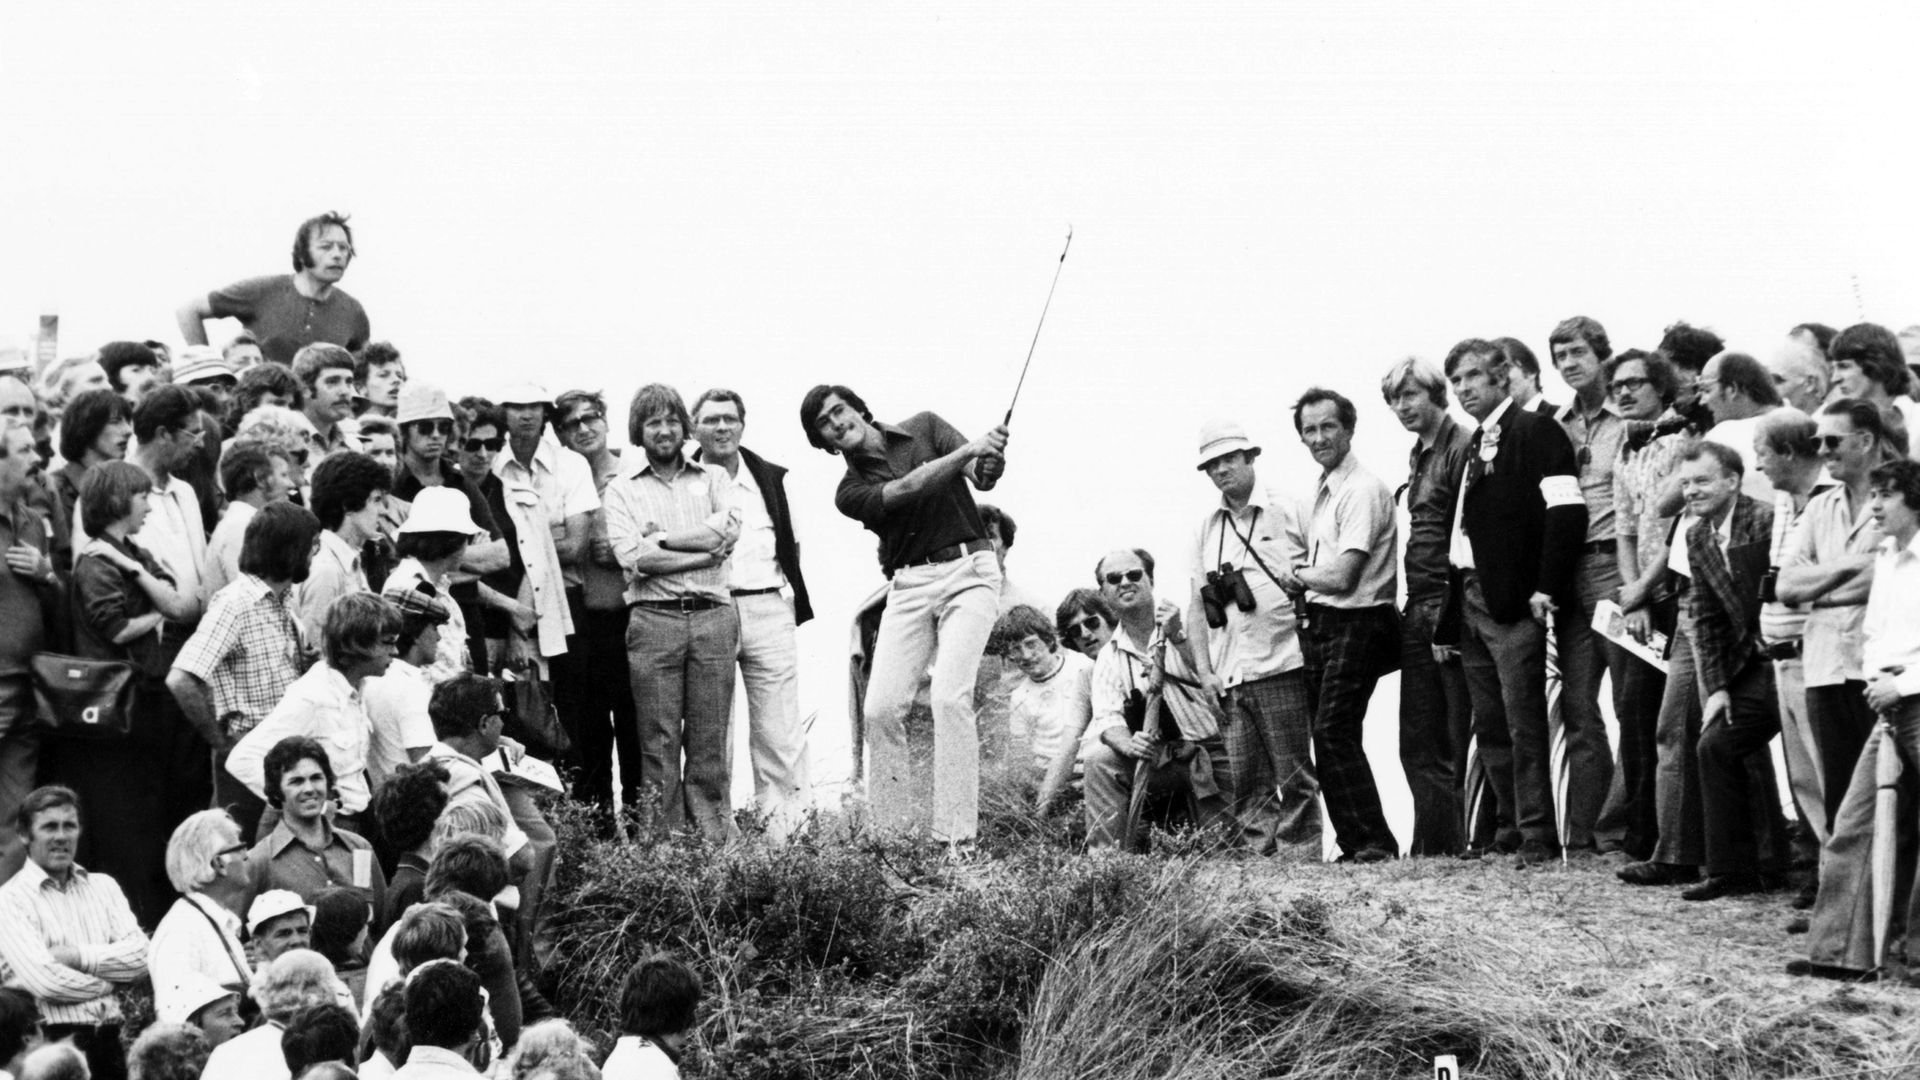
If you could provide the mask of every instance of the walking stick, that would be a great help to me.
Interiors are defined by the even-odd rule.
[[[1158,751],[1157,743],[1154,751],[1136,761],[1127,815],[1121,839],[1120,850],[1132,852],[1137,839],[1148,788]],[[1149,665],[1149,690],[1141,723],[1141,731],[1152,733],[1165,693],[1164,663],[1167,640],[1164,632],[1155,646]]]
[[[1902,768],[1891,712],[1881,712],[1875,728],[1876,767],[1875,771],[1876,795],[1871,858],[1872,888],[1872,915],[1874,922],[1874,963],[1877,970],[1884,969],[1887,941],[1893,912],[1897,850],[1899,786]],[[1887,675],[1900,675],[1905,668],[1882,669]]]

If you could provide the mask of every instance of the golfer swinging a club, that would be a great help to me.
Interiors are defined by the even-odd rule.
[[[909,833],[918,825],[904,722],[930,667],[934,744],[931,832],[957,860],[971,858],[978,819],[978,736],[973,696],[977,669],[998,611],[1001,571],[969,486],[989,490],[1002,474],[1008,430],[1003,424],[970,441],[937,414],[921,411],[897,425],[877,422],[861,397],[845,385],[819,385],[804,395],[799,417],[811,445],[848,459],[835,499],[837,509],[879,536],[882,568],[891,581],[875,647],[864,718],[870,748],[869,799],[873,823],[886,832]]]

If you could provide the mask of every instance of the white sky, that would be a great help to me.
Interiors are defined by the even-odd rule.
[[[839,463],[805,446],[794,413],[811,383],[848,382],[886,419],[931,407],[971,434],[1003,413],[1067,226],[1076,237],[1019,411],[1000,501],[1020,522],[1015,577],[1050,598],[1084,581],[1101,550],[1140,543],[1163,556],[1162,587],[1181,580],[1193,526],[1214,495],[1191,463],[1199,423],[1215,413],[1240,417],[1264,446],[1270,482],[1303,485],[1312,478],[1286,407],[1311,382],[1339,388],[1362,406],[1355,452],[1392,485],[1402,478],[1406,440],[1374,389],[1385,367],[1409,352],[1437,359],[1461,336],[1518,335],[1544,356],[1546,331],[1574,312],[1600,318],[1618,347],[1647,346],[1676,317],[1716,327],[1733,343],[1761,351],[1800,320],[1920,322],[1920,268],[1913,262],[1912,5],[1655,4],[827,4],[467,3],[9,5],[0,18],[0,338],[24,338],[46,305],[61,313],[63,355],[125,337],[178,340],[170,312],[189,295],[256,273],[285,272],[293,226],[323,208],[352,213],[361,255],[344,282],[419,379],[482,392],[530,369],[554,391],[590,384],[622,402],[640,382],[732,386],[748,399],[748,444],[787,465],[821,620],[805,632],[804,697],[835,723],[844,709],[841,657],[847,613],[879,581],[870,538],[830,508]],[[1394,757],[1384,697],[1371,724],[1377,768]]]

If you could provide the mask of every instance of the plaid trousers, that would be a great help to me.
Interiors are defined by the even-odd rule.
[[[1298,669],[1239,684],[1230,689],[1227,720],[1223,733],[1235,797],[1233,811],[1240,824],[1242,841],[1255,854],[1273,854],[1280,844],[1317,843],[1322,835],[1322,819],[1317,798],[1319,789],[1312,756],[1313,714],[1305,671]]]
[[[1397,612],[1389,605],[1358,609],[1341,609],[1309,604],[1308,624],[1301,633],[1313,713],[1312,734],[1322,799],[1343,855],[1371,848],[1398,854],[1397,842],[1385,820],[1378,793],[1362,744],[1362,728],[1369,700],[1380,675],[1396,666],[1400,642]]]

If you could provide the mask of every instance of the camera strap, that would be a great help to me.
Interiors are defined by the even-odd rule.
[[[1251,534],[1257,532],[1258,523],[1262,508],[1257,504],[1253,504],[1253,519],[1248,535],[1241,534],[1231,512],[1223,507],[1219,512],[1223,517],[1227,525],[1242,544],[1244,551],[1284,594],[1285,589],[1257,551],[1251,545]],[[1216,557],[1216,564],[1224,564],[1224,543],[1225,531],[1219,534]]]

